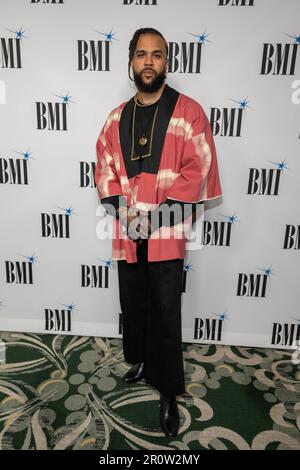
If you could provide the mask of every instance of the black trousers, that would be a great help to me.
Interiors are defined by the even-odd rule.
[[[123,349],[125,360],[132,364],[139,362],[145,362],[144,377],[146,381],[164,395],[179,395],[185,392],[182,346],[181,315],[181,302],[183,267],[183,259],[179,259],[154,262],[148,262],[148,240],[144,240],[137,244],[137,263],[128,263],[124,260],[118,260],[118,270],[120,301],[123,318]]]

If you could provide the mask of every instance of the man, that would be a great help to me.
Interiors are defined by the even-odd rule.
[[[101,202],[109,213],[113,215],[115,232],[112,244],[112,259],[118,260],[118,269],[120,302],[123,315],[123,347],[125,360],[133,365],[122,378],[127,384],[143,379],[160,392],[160,421],[163,432],[168,436],[174,436],[178,433],[179,419],[176,397],[185,393],[181,330],[181,301],[183,262],[185,255],[186,227],[191,225],[197,203],[219,197],[221,193],[215,148],[209,122],[200,104],[168,86],[165,82],[168,62],[168,45],[161,33],[152,28],[144,28],[136,31],[129,45],[128,73],[130,78],[132,72],[137,91],[134,97],[112,111],[100,133],[96,146],[98,159],[95,178]],[[172,209],[170,218],[170,210],[163,212],[163,208]]]

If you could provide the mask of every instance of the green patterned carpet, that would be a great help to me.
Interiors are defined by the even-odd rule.
[[[300,450],[300,365],[292,363],[292,352],[272,349],[234,347],[215,345],[183,344],[185,365],[186,393],[178,399],[181,422],[179,434],[174,438],[166,438],[159,428],[159,393],[143,381],[129,386],[120,379],[130,366],[123,359],[121,339],[14,333],[0,333],[0,337],[6,346],[6,363],[0,365],[0,449],[94,449],[113,450],[136,449],[146,450],[181,449],[289,449]]]

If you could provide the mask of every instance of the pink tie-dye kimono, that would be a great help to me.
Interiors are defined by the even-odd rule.
[[[132,114],[134,103],[133,99],[120,105],[110,113],[100,133],[96,146],[98,161],[95,174],[95,181],[101,200],[118,195],[125,197],[128,205],[147,211],[153,210],[166,200],[172,200],[193,203],[217,198],[221,195],[221,191],[215,146],[209,121],[201,105],[189,97],[180,93],[166,85],[160,101],[154,132],[151,157],[145,158],[141,173],[137,161],[131,161],[131,130]],[[186,225],[192,220],[185,220],[184,224],[180,223],[172,227],[160,227],[148,238],[148,262],[185,258],[186,244]],[[131,240],[123,233],[120,221],[114,217],[114,237],[112,241],[112,259],[119,260],[123,259],[130,263],[137,262],[136,250],[137,246],[136,242]]]

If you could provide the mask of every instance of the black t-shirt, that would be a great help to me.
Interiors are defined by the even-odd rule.
[[[134,154],[135,158],[137,156],[148,155],[150,152],[150,148],[151,132],[153,124],[154,116],[157,108],[159,104],[159,100],[154,103],[150,105],[146,106],[140,106],[136,105],[135,124]],[[143,147],[139,145],[139,139],[144,135],[147,139],[147,144]],[[142,170],[144,158],[142,158],[138,159],[140,172]],[[145,158],[150,158],[153,156],[149,156]]]

